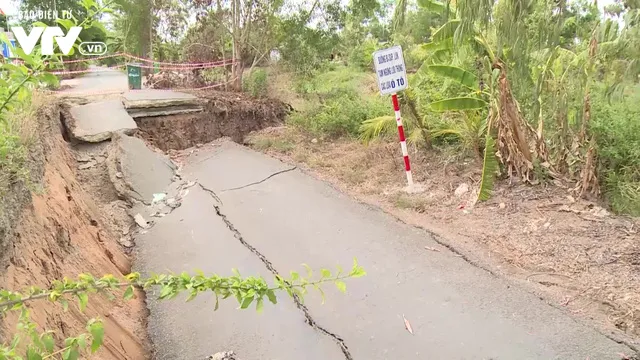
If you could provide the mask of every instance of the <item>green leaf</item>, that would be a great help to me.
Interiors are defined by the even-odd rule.
[[[75,26],[75,25],[72,20],[68,19],[57,18],[56,22],[61,25],[67,30],[71,29],[71,27]]]
[[[259,314],[260,313],[263,311],[263,300],[262,298],[258,298],[256,305],[256,310]]]
[[[335,284],[339,291],[343,292],[341,293],[346,293],[346,285],[343,281],[339,281],[339,280],[335,282]]]
[[[447,65],[431,65],[426,67],[430,71],[437,74],[451,79],[470,89],[477,91],[479,90],[477,77],[472,73],[461,68],[453,66]]]
[[[327,269],[321,269],[321,274],[323,279],[326,278],[330,278],[331,276],[331,272]]]
[[[438,42],[454,37],[455,32],[460,24],[460,19],[455,19],[449,21],[443,25],[432,34],[432,41],[437,43]]]
[[[85,348],[86,346],[87,335],[86,334],[82,334],[77,337],[77,341],[80,348]]]
[[[196,289],[192,289],[190,292],[190,295],[188,297],[185,302],[189,302],[193,300],[198,295],[198,291]]]
[[[292,271],[290,272],[291,278],[291,280],[294,281],[298,280],[300,277],[298,272]]]
[[[236,268],[232,268],[232,272],[237,276],[239,277],[241,276],[239,272]]]
[[[133,298],[134,296],[134,289],[133,285],[129,285],[126,289],[124,293],[123,297],[125,300],[129,300]]]
[[[15,334],[12,340],[10,348],[13,349],[15,349],[19,344],[21,340],[21,338],[19,334]]]
[[[421,45],[422,49],[429,52],[434,52],[440,50],[445,50],[452,49],[453,47],[453,39],[452,37],[436,42],[431,42],[425,43]]]
[[[450,3],[450,2],[446,4],[442,2],[434,0],[418,0],[417,2],[419,7],[434,13],[440,14],[444,14],[448,11],[455,13],[455,8]]]
[[[83,7],[88,11],[92,9],[93,7],[97,7],[97,5],[95,1],[93,0],[81,0],[80,2]]]
[[[162,288],[162,289],[159,296],[160,299],[163,299],[167,297],[172,293],[173,289],[173,287],[166,285],[165,284]]]
[[[79,356],[79,353],[76,347],[71,347],[69,348],[63,352],[63,360],[77,360]]]
[[[88,296],[87,294],[83,292],[76,293],[79,300],[79,304],[80,310],[81,312],[85,310],[88,303]]]
[[[484,201],[490,198],[493,188],[495,179],[495,175],[499,168],[499,165],[496,157],[495,142],[491,135],[487,134],[486,136],[481,181],[478,196],[478,201]]]
[[[216,302],[214,307],[214,311],[217,311],[219,308],[219,297],[216,293]]]
[[[358,267],[352,271],[351,276],[351,277],[356,278],[358,278],[366,275],[366,273],[362,267]]]
[[[304,266],[307,271],[307,275],[309,279],[310,278],[313,276],[313,272],[311,268],[308,264],[302,264],[303,268]]]
[[[68,301],[65,299],[60,299],[60,300],[61,305],[62,303],[63,309],[65,312],[68,311]]]
[[[43,333],[41,336],[41,341],[43,344],[45,349],[48,353],[52,353],[54,350],[55,343],[53,337],[51,333]]]
[[[43,359],[42,355],[33,348],[31,347],[29,347],[27,351],[27,360],[41,360]]]
[[[89,331],[92,337],[91,348],[91,353],[95,353],[103,343],[104,334],[104,330],[102,322],[98,321],[94,321],[89,327]]]
[[[247,297],[243,299],[240,309],[244,309],[248,308],[253,301],[255,299],[252,297]]]
[[[433,102],[430,104],[430,108],[434,111],[461,111],[479,109],[485,108],[488,104],[484,100],[476,98],[468,97],[461,97],[457,98],[451,98],[439,101]]]
[[[442,13],[446,10],[446,5],[438,1],[432,0],[418,0],[417,2],[419,7],[433,12]]]
[[[324,292],[320,286],[316,284],[314,284],[315,289],[317,289],[321,295],[322,302],[320,303],[323,304],[325,303],[325,296]]]
[[[274,291],[270,289],[271,290],[267,290],[266,294],[269,300],[272,304],[277,304],[277,299]]]

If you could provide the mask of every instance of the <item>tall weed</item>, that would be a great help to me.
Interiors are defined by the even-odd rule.
[[[591,108],[593,113],[591,129],[596,138],[598,148],[599,170],[605,195],[613,210],[620,213],[626,213],[636,216],[640,216],[640,86],[636,86],[631,93],[619,102],[608,103],[602,90],[593,92]]]

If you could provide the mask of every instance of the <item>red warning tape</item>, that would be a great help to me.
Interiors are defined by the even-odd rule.
[[[173,70],[187,70],[206,69],[226,66],[234,63],[232,59],[227,62],[205,65],[186,67],[157,67],[146,65],[136,65],[141,68],[152,69],[156,69],[160,71]],[[62,70],[49,72],[55,75],[78,74],[82,73],[105,72],[112,71],[112,69],[118,69],[127,66],[123,64],[104,68],[99,68],[94,70],[90,69],[70,71]]]
[[[89,92],[87,91],[74,91],[68,92],[62,91],[40,90],[42,92],[48,94],[64,96],[73,95],[90,96],[97,95],[120,94],[129,91],[133,92],[141,90],[110,90]],[[200,91],[220,87],[233,82],[237,78],[234,78],[226,82],[202,87],[192,88],[182,88],[160,89],[156,89],[159,90],[185,91]]]
[[[88,58],[86,59],[81,59],[62,61],[63,64],[68,64],[84,62],[94,60],[99,60],[111,58],[116,57],[123,57],[133,59],[139,61],[156,64],[163,65],[170,65],[178,67],[193,67],[226,64],[224,65],[233,64],[233,59],[221,60],[212,62],[198,63],[187,63],[165,62],[156,61],[151,59],[145,58],[140,57],[126,53],[119,53]],[[14,60],[20,63],[24,61],[18,59],[19,60]],[[48,61],[45,63],[49,63]]]

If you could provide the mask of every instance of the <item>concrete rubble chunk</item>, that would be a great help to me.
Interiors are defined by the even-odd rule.
[[[117,133],[112,140],[111,149],[108,160],[109,176],[118,193],[129,201],[134,200],[140,201],[146,204],[150,204],[154,198],[154,194],[163,193],[172,182],[176,167],[169,158],[162,154],[152,151],[141,139]]]
[[[148,223],[144,218],[143,216],[138,213],[134,217],[134,219],[137,225],[144,229],[148,228]]]
[[[164,107],[142,108],[132,108],[128,109],[128,113],[134,118],[154,117],[161,116],[165,116],[181,114],[197,113],[203,111],[203,107],[191,105],[186,106],[168,106]]]
[[[120,132],[130,135],[134,133],[137,129],[137,125],[133,119],[127,112],[124,107],[122,102],[118,100],[110,100],[106,101],[71,107],[69,110],[72,119],[66,124],[74,138],[81,141],[94,143],[104,141],[110,139],[113,134]]]

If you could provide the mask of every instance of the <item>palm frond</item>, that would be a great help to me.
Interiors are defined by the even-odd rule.
[[[373,140],[381,136],[382,135],[387,134],[392,130],[397,127],[395,117],[391,116],[384,116],[365,120],[359,127],[360,139],[364,144],[369,144]]]
[[[412,145],[415,144],[421,144],[425,142],[425,138],[421,132],[422,130],[419,128],[415,128],[408,132],[408,134],[406,138],[407,143]]]
[[[431,134],[433,138],[437,138],[442,137],[446,135],[454,135],[459,138],[462,138],[463,135],[461,130],[457,129],[450,128],[446,128],[444,129],[440,129],[432,132]]]
[[[495,155],[495,140],[488,134],[486,137],[483,163],[481,181],[477,199],[480,201],[488,200],[491,196],[493,190],[495,179],[495,175],[499,168],[498,160]]]

